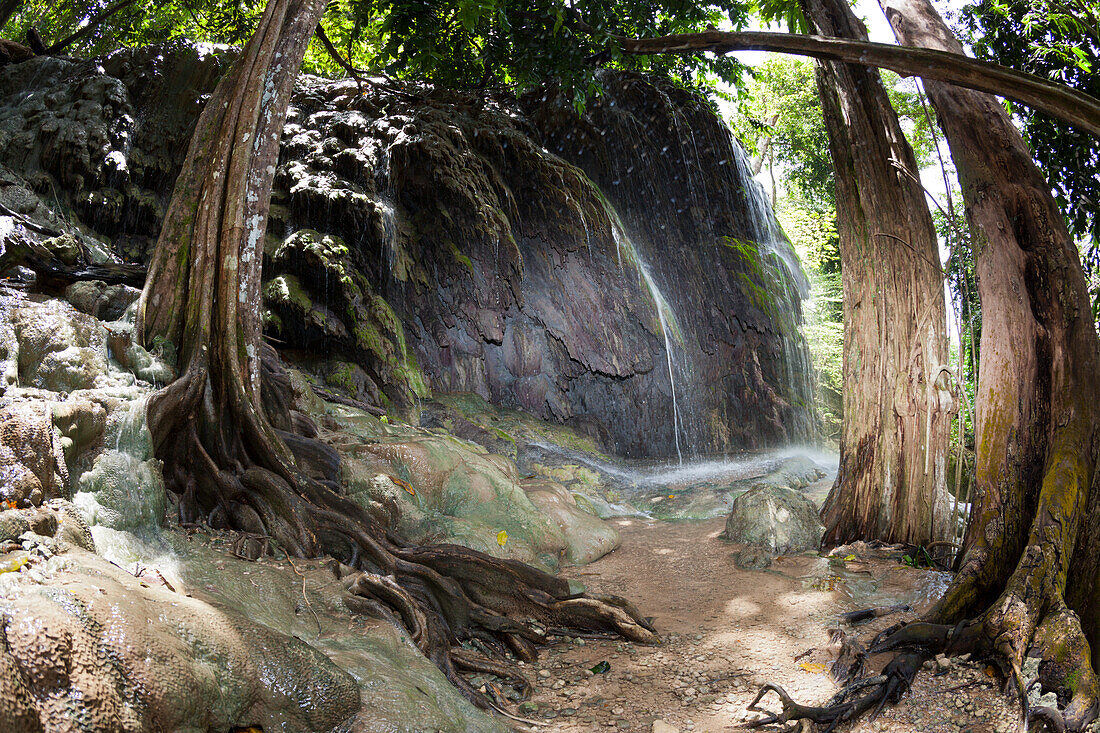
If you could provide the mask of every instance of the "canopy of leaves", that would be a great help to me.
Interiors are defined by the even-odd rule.
[[[325,23],[338,47],[365,35],[374,36],[373,55],[364,62],[371,69],[396,76],[424,79],[454,88],[503,85],[521,90],[555,77],[582,96],[588,92],[596,65],[657,71],[686,83],[694,83],[701,75],[712,75],[731,83],[740,81],[741,67],[733,57],[706,54],[628,58],[609,50],[609,35],[650,36],[701,30],[709,26],[745,26],[750,8],[746,0],[570,0],[337,0],[326,15]]]
[[[1100,4],[1095,0],[979,0],[963,9],[961,17],[963,27],[977,57],[1049,78],[1100,99]],[[1049,182],[1074,234],[1081,239],[1092,239],[1090,256],[1094,267],[1100,263],[1100,173],[1100,140],[1046,115],[1017,105],[1012,111],[1022,123],[1024,133]]]
[[[453,88],[505,86],[517,91],[554,79],[572,91],[578,104],[597,89],[595,69],[613,67],[656,72],[687,85],[697,86],[718,81],[740,85],[744,69],[734,57],[707,53],[645,57],[619,55],[610,39],[612,35],[651,36],[703,30],[709,27],[745,27],[752,10],[750,0],[420,0],[331,0],[321,25],[344,60],[365,73],[429,81]],[[94,56],[125,46],[181,40],[240,44],[250,36],[265,0],[0,0],[0,18],[6,6],[13,12],[4,24],[3,37],[22,40],[31,28],[37,29],[49,46],[88,26],[94,26],[64,51],[74,56]],[[338,75],[346,72],[316,38],[304,62],[307,71]]]
[[[3,28],[2,37],[23,41],[31,28],[37,30],[47,46],[63,41],[90,25],[88,32],[62,50],[67,56],[92,57],[123,47],[184,40],[216,43],[241,44],[248,39],[264,6],[263,0],[26,0],[3,3],[12,11]]]
[[[788,193],[806,203],[820,202],[819,211],[832,210],[835,206],[832,162],[829,155],[828,140],[814,76],[814,62],[784,55],[772,55],[752,70],[752,78],[741,97],[739,106],[731,122],[739,136],[752,152],[762,153],[766,147],[771,162],[777,165]],[[933,147],[929,116],[925,111],[913,80],[904,80],[892,72],[884,71],[881,76],[921,168],[931,162]]]

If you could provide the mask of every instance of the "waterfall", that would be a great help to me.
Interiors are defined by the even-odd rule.
[[[678,339],[683,342],[682,333],[671,307],[652,276],[646,264],[628,236],[614,209],[609,206],[608,211],[620,266],[624,248],[635,266],[654,304],[664,344],[672,400],[674,440],[679,463],[683,465],[683,456],[680,435],[682,425],[673,361],[673,351],[670,330],[674,329]]]

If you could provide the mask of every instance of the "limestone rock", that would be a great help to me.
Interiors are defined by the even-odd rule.
[[[42,241],[41,245],[55,257],[62,262],[70,265],[75,264],[80,260],[82,252],[79,240],[73,235],[69,234],[64,234],[59,236],[50,238]]]
[[[105,321],[114,321],[120,319],[128,307],[140,297],[140,291],[135,288],[124,285],[108,285],[100,281],[80,281],[72,284],[65,290],[65,297],[77,310]]]
[[[49,404],[41,402],[19,402],[0,409],[0,500],[18,507],[37,506],[47,499],[69,497],[69,475],[59,436],[54,429]]]
[[[328,81],[302,75],[293,94],[276,175],[265,253],[265,329],[289,349],[356,366],[362,373],[348,374],[353,392],[373,393],[397,407],[411,406],[430,392],[475,392],[498,405],[527,410],[540,418],[581,427],[616,453],[638,457],[673,457],[677,441],[703,454],[808,439],[813,429],[809,356],[799,330],[800,299],[807,285],[791,247],[779,236],[765,193],[753,181],[744,153],[705,101],[666,82],[616,71],[601,79],[605,93],[578,116],[571,101],[553,91],[493,99],[440,89],[426,97],[376,85],[360,91],[352,81]],[[55,229],[84,232],[79,241],[91,261],[144,258],[154,240],[197,114],[234,52],[181,46],[128,49],[89,62],[41,57],[0,69],[0,198],[6,206]],[[82,309],[110,318],[121,303],[86,290],[71,297]],[[673,388],[663,367],[670,358],[676,366]],[[56,210],[79,220],[62,224]]]
[[[805,551],[818,548],[824,531],[815,505],[802,494],[787,487],[762,484],[748,491],[736,499],[732,510],[727,520],[724,538],[732,542],[755,545],[777,554]]]
[[[0,674],[1,723],[5,730],[57,730],[63,721],[82,720],[89,730],[226,730],[253,725],[276,731],[327,731],[348,720],[359,709],[359,691],[354,678],[303,642],[190,597],[148,584],[97,556],[75,550],[66,554],[64,568],[54,566],[50,584],[8,581],[0,589],[0,613],[4,621],[0,644],[0,669],[18,669],[22,674]]]
[[[773,559],[772,553],[760,546],[751,545],[733,554],[737,566],[742,569],[753,570],[765,569],[771,566]]]
[[[593,514],[581,508],[569,490],[555,482],[536,480],[521,483],[532,504],[557,522],[566,541],[566,559],[573,564],[586,564],[594,561],[618,547],[621,540],[616,529]]]
[[[58,392],[69,392],[106,385],[108,367],[105,344],[107,332],[94,317],[76,311],[60,301],[49,301],[39,304],[30,304],[16,309],[12,316],[18,347],[18,368],[20,384]]]

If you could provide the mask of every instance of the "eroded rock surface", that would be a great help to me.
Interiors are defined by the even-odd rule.
[[[609,74],[604,97],[592,101],[583,117],[553,91],[517,100],[414,87],[366,86],[303,77],[295,91],[276,180],[264,262],[267,331],[331,387],[359,400],[405,409],[432,392],[472,391],[491,401],[585,430],[619,455],[661,457],[772,445],[809,437],[813,430],[807,351],[798,330],[804,277],[729,131],[700,98],[638,76]],[[57,231],[70,231],[50,204],[55,193],[81,224],[80,243],[92,259],[142,258],[153,241],[201,100],[231,59],[227,51],[152,48],[118,52],[95,63],[42,58],[0,70],[0,203]],[[125,293],[73,292],[81,309],[106,316],[121,307]]]

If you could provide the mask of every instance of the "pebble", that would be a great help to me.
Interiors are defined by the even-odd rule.
[[[680,733],[679,729],[660,719],[655,719],[652,724],[651,733]]]

